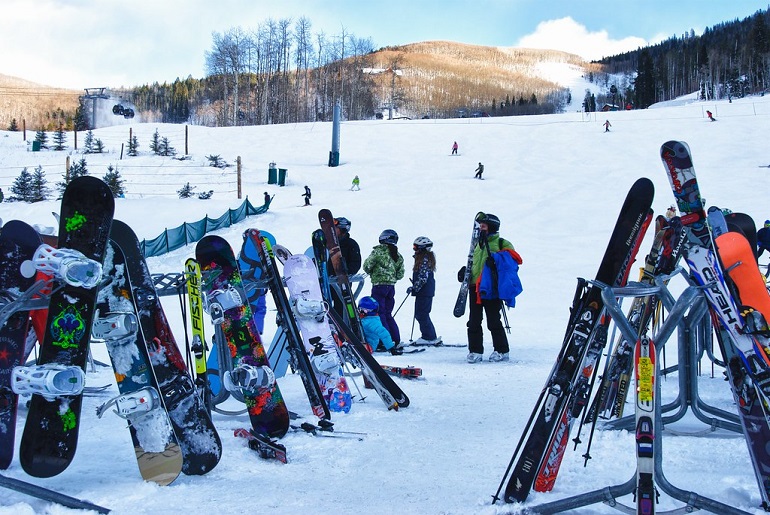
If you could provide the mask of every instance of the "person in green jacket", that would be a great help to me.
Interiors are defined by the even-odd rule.
[[[379,306],[379,315],[384,327],[387,329],[398,349],[402,347],[399,328],[392,314],[395,303],[395,283],[403,278],[405,273],[404,260],[397,247],[398,235],[393,229],[386,229],[379,235],[379,245],[375,246],[364,262],[363,268],[365,272],[369,274],[372,284],[371,297],[375,299]]]
[[[487,360],[491,362],[509,361],[509,346],[505,330],[501,320],[501,311],[503,307],[503,301],[499,299],[483,299],[477,298],[477,283],[486,262],[490,256],[490,252],[497,252],[503,249],[514,249],[513,244],[499,236],[500,219],[496,216],[488,213],[479,220],[481,232],[480,238],[474,250],[469,289],[469,319],[467,323],[468,346],[469,352],[466,360],[470,363],[477,363],[482,361],[484,349],[482,323],[485,313],[487,320],[487,326],[492,336],[493,351]]]

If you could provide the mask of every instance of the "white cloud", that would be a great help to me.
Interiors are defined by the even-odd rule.
[[[587,60],[597,60],[603,57],[634,50],[641,46],[645,46],[649,43],[640,37],[628,37],[618,40],[611,39],[605,30],[590,32],[583,26],[570,17],[565,17],[560,19],[544,21],[538,24],[534,33],[522,37],[515,45],[516,47],[559,50],[576,54]]]

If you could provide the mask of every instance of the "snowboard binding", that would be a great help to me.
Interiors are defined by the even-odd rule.
[[[28,366],[17,366],[12,369],[11,376],[11,383],[12,391],[17,394],[38,394],[50,401],[62,396],[76,396],[82,394],[85,383],[85,373],[79,366],[67,366],[55,363],[49,363],[40,365]]]
[[[208,293],[204,292],[202,296],[203,309],[211,315],[213,325],[218,325],[224,323],[224,313],[228,310],[237,307],[243,306],[243,300],[237,290],[229,284],[226,289],[217,289]]]
[[[328,305],[325,301],[319,300],[310,300],[299,297],[292,300],[292,309],[296,317],[316,320],[318,322],[322,322],[329,309]]]
[[[100,419],[109,407],[115,406],[114,413],[123,418],[130,421],[135,420],[144,416],[151,411],[160,407],[160,398],[158,393],[153,387],[146,387],[135,391],[122,394],[111,399],[97,408],[96,413]]]
[[[23,276],[29,278],[33,277],[37,270],[52,275],[72,286],[90,289],[98,285],[101,279],[102,271],[102,265],[97,261],[91,260],[78,251],[70,249],[57,249],[47,244],[42,244],[34,253],[32,260],[27,260],[22,263],[20,270]]]
[[[101,317],[99,311],[96,310],[92,327],[91,335],[93,340],[102,342],[107,341],[117,341],[129,338],[136,335],[138,328],[138,321],[135,313],[125,312],[110,312]]]
[[[223,385],[226,390],[232,392],[239,390],[257,391],[271,388],[276,384],[276,379],[272,370],[267,366],[257,366],[246,364],[242,364],[233,368],[233,370],[225,372],[223,378]]]

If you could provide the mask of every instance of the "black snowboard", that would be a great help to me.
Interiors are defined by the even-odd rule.
[[[32,395],[20,447],[20,461],[25,472],[34,477],[49,477],[57,475],[67,468],[75,455],[80,425],[82,395],[63,396],[50,401],[39,395]],[[73,249],[96,261],[102,262],[109,237],[114,208],[114,199],[111,189],[100,179],[88,175],[72,179],[62,197],[59,231],[59,248]],[[85,371],[93,314],[96,302],[97,288],[88,289],[62,283],[62,287],[51,293],[46,329],[37,364],[55,363],[80,367]]]

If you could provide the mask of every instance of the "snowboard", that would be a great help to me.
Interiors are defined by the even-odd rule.
[[[304,344],[315,370],[317,381],[323,392],[323,396],[331,411],[349,413],[351,406],[351,394],[345,379],[340,356],[326,316],[329,306],[323,299],[318,278],[318,271],[312,260],[303,254],[289,256],[284,263],[284,278],[289,294],[289,300],[301,333]]]
[[[199,263],[203,277],[202,290],[209,299],[209,308],[217,295],[235,295],[240,302],[229,305],[220,303],[222,311],[220,320],[214,322],[220,324],[233,361],[233,368],[241,364],[259,367],[270,367],[246,297],[241,276],[233,250],[227,241],[216,235],[207,235],[199,241],[196,247],[196,258]],[[255,432],[266,436],[279,438],[285,435],[289,427],[289,413],[278,384],[274,382],[267,387],[240,390],[247,408],[251,424]]]
[[[459,318],[464,315],[468,299],[471,275],[472,271],[474,250],[478,242],[480,234],[480,227],[479,220],[484,217],[484,212],[479,212],[475,215],[467,260],[464,270],[460,288],[453,312],[454,316]]]
[[[739,228],[747,239],[756,257],[757,251],[757,229],[753,218],[748,214],[737,212],[733,212],[725,215],[725,219],[729,227],[734,227]]]
[[[65,470],[74,458],[80,426],[80,416],[82,401],[82,394],[63,396],[48,400],[40,395],[32,395],[19,450],[19,456],[22,467],[29,475],[42,478],[55,476]],[[113,193],[103,180],[89,176],[81,176],[70,181],[62,196],[58,247],[79,251],[87,258],[99,262],[103,260],[108,242],[114,209]],[[79,367],[85,372],[90,332],[97,293],[96,288],[86,288],[62,282],[61,287],[51,293],[46,330],[37,361],[37,365],[54,364]]]
[[[570,318],[560,352],[543,388],[506,473],[494,498],[498,495],[507,478],[504,497],[505,502],[524,502],[538,477],[549,483],[553,482],[563,453],[558,450],[550,455],[547,451],[552,441],[557,442],[570,430],[564,419],[574,386],[583,370],[582,364],[591,343],[591,339],[596,329],[605,324],[603,320],[604,308],[600,287],[580,278],[575,294]],[[627,275],[650,213],[654,192],[653,184],[649,179],[641,178],[634,183],[627,194],[594,281],[611,286],[620,283]],[[558,426],[562,434],[556,432]]]
[[[145,340],[148,353],[163,401],[183,455],[183,473],[187,475],[200,475],[208,473],[218,464],[222,450],[222,444],[203,400],[198,394],[185,362],[184,357],[178,348],[154,285],[150,272],[141,251],[140,243],[134,231],[126,224],[116,220],[113,224],[111,237],[122,250],[125,256],[126,268],[131,286],[141,331]]]
[[[119,246],[113,241],[108,246],[104,264],[104,280],[98,296],[97,310],[92,330],[92,341],[100,341],[105,344],[112,364],[120,396],[102,405],[96,412],[100,418],[109,407],[115,406],[115,412],[126,419],[141,476],[144,480],[163,485],[171,484],[183,470],[183,456],[160,394],[142,333],[139,329],[132,289],[126,269],[125,256]]]
[[[11,372],[14,366],[23,364],[25,353],[25,343],[30,326],[29,322],[30,310],[19,304],[13,306],[14,311],[8,313],[8,318],[4,318],[0,327],[0,469],[8,469],[14,456],[18,395],[11,390]],[[29,225],[21,221],[11,220],[3,225],[0,235],[0,298],[10,301],[3,310],[8,309],[10,302],[16,301],[22,305],[24,300],[22,294],[30,289],[35,282],[35,278],[26,278],[20,274],[21,263],[30,258],[41,243],[40,235]]]

